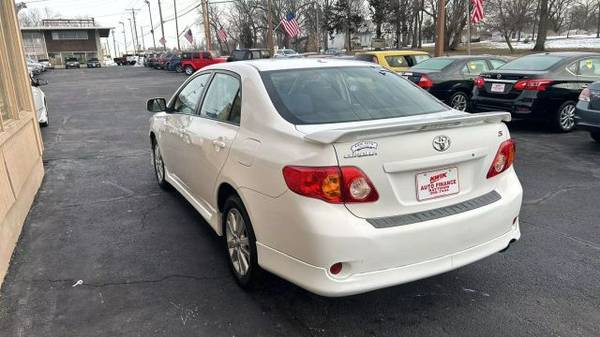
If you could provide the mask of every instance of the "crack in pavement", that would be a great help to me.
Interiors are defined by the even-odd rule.
[[[78,287],[103,288],[103,287],[114,286],[146,284],[159,283],[171,279],[189,279],[199,281],[224,279],[230,276],[202,276],[204,277],[181,274],[171,274],[158,279],[126,281],[121,281],[98,283],[79,283],[79,280],[73,279],[58,279],[54,280],[48,279],[21,280],[20,282],[40,283],[62,283],[69,288]]]
[[[600,245],[594,242],[579,238],[563,232],[555,230],[547,226],[535,224],[530,222],[524,221],[521,220],[521,223],[532,226],[540,228],[559,235],[588,247],[589,247],[596,250],[600,250]]]
[[[536,199],[526,201],[526,200],[523,201],[523,205],[538,205],[547,201],[562,193],[567,192],[574,190],[581,189],[591,189],[595,188],[600,187],[600,184],[590,184],[586,185],[577,185],[567,186],[554,191],[551,191],[545,194],[541,197]]]

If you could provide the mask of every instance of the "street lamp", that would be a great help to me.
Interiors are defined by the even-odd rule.
[[[154,48],[156,51],[156,45],[154,29],[152,17],[151,6],[150,7],[150,2],[149,0],[145,0],[145,2],[148,6],[150,18],[151,30],[153,41]]]

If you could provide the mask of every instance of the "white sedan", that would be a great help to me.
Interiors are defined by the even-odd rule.
[[[188,79],[168,102],[162,97],[148,100],[147,109],[155,113],[150,121],[150,140],[156,177],[161,187],[172,186],[184,196],[223,240],[233,274],[242,287],[252,287],[263,268],[312,292],[327,296],[344,296],[400,284],[453,270],[505,249],[520,237],[519,215],[522,199],[522,189],[513,167],[515,148],[505,124],[511,117],[506,113],[471,114],[452,110],[410,82],[376,65],[347,60],[297,59],[223,63],[204,68]]]
[[[38,86],[47,84],[47,82],[40,80],[36,78],[32,78],[31,83],[32,87],[32,93],[34,102],[34,106],[36,110],[36,115],[40,126],[45,127],[49,125],[48,111],[46,98],[45,93]]]

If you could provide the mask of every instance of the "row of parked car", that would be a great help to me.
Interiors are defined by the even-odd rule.
[[[374,51],[356,54],[356,59],[377,63],[398,73],[403,77],[413,82],[456,110],[473,112],[506,111],[510,112],[514,118],[535,120],[549,123],[557,132],[569,132],[576,128],[589,131],[593,139],[600,142],[600,54],[588,52],[561,52],[533,54],[510,60],[491,55],[472,55],[448,56],[432,58],[424,52],[414,51]]]
[[[600,78],[600,54],[585,52],[566,52],[534,54],[510,60],[499,56],[489,55],[463,55],[438,57],[432,58],[427,52],[412,50],[385,50],[360,52],[353,56],[336,53],[329,53],[314,55],[301,55],[288,49],[287,53],[279,52],[273,57],[307,57],[352,59],[380,64],[413,82],[456,110],[472,112],[501,111],[509,111],[515,118],[528,119],[546,122],[555,130],[561,132],[570,132],[577,127],[591,131],[592,137],[596,140],[600,139],[600,129],[591,127],[590,123],[600,125],[600,119],[589,121],[595,115],[586,111],[600,106],[600,84],[587,87]],[[146,55],[143,66],[191,74],[204,67],[216,63],[272,57],[266,49],[239,49],[233,51],[229,57],[216,57],[208,52],[159,53]]]

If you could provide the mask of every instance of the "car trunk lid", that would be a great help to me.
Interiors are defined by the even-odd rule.
[[[479,76],[484,79],[484,88],[479,88],[478,95],[484,97],[507,99],[513,99],[519,96],[522,90],[515,90],[514,86],[519,80],[537,78],[542,76],[547,72],[543,71],[508,71],[496,70],[491,72],[483,73]]]
[[[374,203],[349,203],[345,206],[356,216],[364,218],[378,218],[415,213],[456,204],[490,192],[494,189],[493,182],[485,178],[486,174],[501,142],[507,138],[506,126],[500,122],[510,120],[510,113],[490,113],[474,114],[451,112],[426,115],[356,123],[341,123],[346,125],[340,128],[336,124],[322,125],[298,125],[297,128],[304,133],[307,141],[333,144],[340,166],[355,166],[362,170],[371,180],[379,195],[379,200]],[[447,141],[446,145],[437,144]]]

